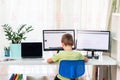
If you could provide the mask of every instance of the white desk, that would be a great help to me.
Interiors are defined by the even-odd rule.
[[[57,63],[55,63],[51,64],[47,63],[45,59],[38,59],[40,58],[35,59],[29,58],[31,59],[19,59],[8,61],[2,61],[1,60],[0,65],[57,65]],[[117,61],[108,56],[103,56],[102,60],[92,59],[91,59],[85,64],[88,65],[117,65]]]
[[[117,65],[117,61],[114,59],[108,56],[103,56],[101,60],[91,59],[85,64],[89,65]]]
[[[20,66],[29,65],[58,65],[58,63],[55,63],[51,64],[47,63],[46,59],[41,59],[37,58],[35,59],[29,58],[31,59],[19,59],[8,61],[2,61],[1,60],[0,65],[4,66],[3,65],[7,66],[6,65],[8,66],[11,65],[22,65]],[[96,71],[97,69],[97,73],[95,74],[99,75],[99,66],[105,65],[109,66],[113,65],[117,65],[117,61],[112,58],[108,56],[103,56],[101,60],[94,59],[90,59],[86,64],[87,65],[98,65],[95,67],[97,67]],[[100,80],[99,77],[99,76],[95,79]],[[111,76],[111,73],[107,74]]]

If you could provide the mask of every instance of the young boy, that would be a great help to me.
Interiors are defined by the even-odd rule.
[[[50,58],[46,61],[49,63],[60,62],[60,60],[65,60],[63,59],[68,60],[85,60],[87,63],[88,60],[89,59],[83,56],[82,55],[82,54],[78,52],[72,51],[72,47],[74,44],[74,42],[71,34],[64,34],[62,37],[61,41],[62,45],[62,46],[64,50],[63,52],[60,52],[52,57],[53,58]],[[70,79],[63,77],[62,76],[58,74],[55,78],[54,80],[70,80]]]

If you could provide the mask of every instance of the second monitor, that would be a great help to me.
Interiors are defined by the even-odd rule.
[[[103,51],[101,52],[106,51],[110,51],[110,31],[101,31],[93,30],[95,31],[89,30],[78,30],[77,33],[78,37],[77,35],[77,50],[87,51],[91,51],[92,53],[92,57],[94,57],[94,51]]]

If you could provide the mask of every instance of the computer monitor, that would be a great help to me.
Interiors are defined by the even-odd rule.
[[[21,45],[21,54],[22,58],[42,58],[42,42],[22,42]]]
[[[55,51],[63,50],[61,42],[62,35],[68,33],[72,35],[74,41],[75,43],[75,31],[73,30],[43,30],[43,45],[44,51],[53,51],[57,50]],[[75,45],[74,44],[72,48],[75,49]]]
[[[77,50],[90,51],[92,51],[92,56],[94,56],[94,51],[110,51],[110,31],[98,31],[94,30],[96,31],[88,30],[78,30],[77,33],[77,46],[76,44]]]

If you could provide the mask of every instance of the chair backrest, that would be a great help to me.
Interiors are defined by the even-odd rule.
[[[59,70],[59,74],[64,77],[72,79],[77,78],[83,75],[85,71],[85,61],[83,60],[61,60],[60,63]]]

